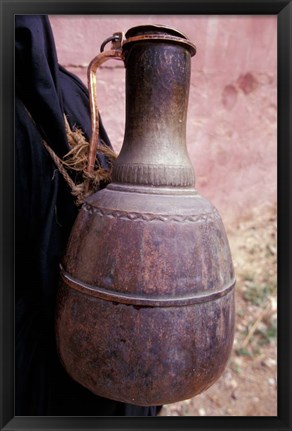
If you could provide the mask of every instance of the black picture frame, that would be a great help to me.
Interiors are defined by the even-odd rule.
[[[291,1],[277,0],[223,0],[185,0],[181,1],[173,0],[124,1],[120,0],[86,1],[63,0],[59,1],[18,1],[0,0],[1,38],[1,97],[0,196],[1,202],[0,223],[1,327],[1,365],[0,394],[1,430],[81,430],[92,429],[105,430],[132,429],[155,430],[170,429],[247,430],[291,430],[291,351],[292,345],[290,307],[292,311],[291,294],[291,214],[291,164],[292,150],[291,146],[292,56],[292,8]],[[14,14],[116,14],[192,14],[277,15],[278,27],[278,157],[278,284],[279,288],[278,303],[278,417],[154,417],[149,418],[137,417],[14,417],[14,174]]]

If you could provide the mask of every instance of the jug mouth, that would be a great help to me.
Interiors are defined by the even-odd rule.
[[[179,43],[187,46],[190,51],[192,56],[196,54],[196,48],[194,44],[189,40],[185,34],[178,30],[172,27],[164,25],[156,24],[145,24],[143,25],[135,26],[129,29],[125,34],[125,39],[124,44],[140,40],[158,40],[171,41]]]
[[[186,35],[180,31],[175,28],[169,26],[157,24],[145,24],[143,25],[135,26],[131,28],[126,32],[125,37],[127,38],[144,34],[148,34],[149,33],[153,34],[158,33],[162,33],[180,37],[181,38],[187,39]]]

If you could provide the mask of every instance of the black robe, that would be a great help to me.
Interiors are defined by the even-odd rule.
[[[56,293],[58,287],[59,265],[72,226],[78,212],[68,186],[56,168],[42,141],[44,139],[60,158],[67,152],[68,147],[64,125],[63,114],[67,115],[70,125],[76,125],[82,129],[88,138],[90,134],[90,120],[88,92],[79,79],[67,71],[58,64],[54,41],[48,16],[24,16],[16,15],[15,30],[16,55],[15,90],[15,240],[15,363],[16,415],[89,416],[155,416],[159,409],[155,407],[138,407],[98,397],[71,379],[61,365],[56,351],[54,325],[54,316]],[[105,143],[110,146],[109,140],[100,121],[100,136]],[[107,161],[99,155],[104,167]]]

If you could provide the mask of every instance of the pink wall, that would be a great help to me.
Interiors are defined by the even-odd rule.
[[[86,68],[91,59],[96,56],[103,40],[117,31],[125,31],[133,26],[146,23],[162,24],[172,26],[185,33],[197,47],[197,54],[192,61],[192,73],[187,128],[187,143],[190,156],[196,172],[196,188],[218,208],[224,221],[233,222],[266,211],[276,204],[277,122],[277,96],[276,39],[277,21],[276,16],[166,16],[133,16],[104,16],[51,16],[50,19],[55,37],[58,52],[59,62],[82,79],[86,84]],[[125,111],[124,82],[124,69],[122,63],[113,60],[105,64],[97,73],[98,102],[104,123],[115,149],[119,151],[123,140]]]

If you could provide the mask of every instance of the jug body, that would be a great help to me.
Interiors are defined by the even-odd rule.
[[[171,403],[192,397],[206,389],[216,381],[226,366],[233,343],[234,325],[234,273],[228,240],[218,211],[195,190],[194,172],[186,148],[185,135],[191,60],[195,48],[183,36],[174,30],[157,26],[141,26],[128,31],[123,51],[126,74],[126,126],[124,144],[113,169],[113,182],[104,189],[87,198],[81,209],[73,228],[62,264],[56,320],[57,344],[61,361],[72,378],[99,396],[142,406]]]

